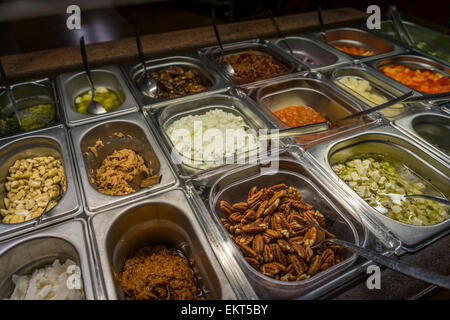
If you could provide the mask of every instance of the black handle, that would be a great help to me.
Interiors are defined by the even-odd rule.
[[[144,69],[145,75],[147,72],[146,67],[144,54],[143,52],[142,43],[141,43],[139,31],[137,30],[135,33],[136,42],[139,55],[140,59]]]
[[[382,255],[374,251],[370,250],[357,246],[352,243],[343,240],[333,239],[332,242],[339,244],[353,251],[357,254],[369,260],[371,260],[377,263],[396,271],[412,277],[438,286],[443,288],[450,289],[450,277],[416,266],[405,263],[400,260],[395,258]]]
[[[10,100],[14,110],[14,112],[18,121],[20,128],[21,126],[21,120],[16,103],[15,99],[8,80],[6,73],[0,59],[0,72],[4,82],[7,94]]]
[[[319,22],[321,29],[322,32],[324,32],[324,25],[323,21],[322,14],[321,6],[319,6],[317,10],[318,12],[318,16]]]
[[[224,59],[224,51],[222,43],[218,30],[215,17],[215,8],[213,8],[212,11],[212,22],[215,34],[217,40],[221,51],[222,59],[223,61]]]
[[[387,102],[377,106],[371,108],[366,110],[364,110],[340,119],[334,122],[336,123],[350,119],[355,118],[375,112],[391,106],[403,101],[406,100],[413,95],[413,91],[410,91],[405,94]]]
[[[272,11],[269,9],[268,11],[268,15],[277,32],[278,36],[278,37],[282,38],[291,55],[295,55],[293,53],[293,51],[281,30],[273,15]]]
[[[80,39],[80,46],[83,63],[88,79],[89,80],[92,92],[92,97],[94,97],[95,91],[93,82],[89,68],[88,62],[85,45],[84,37],[83,35]]]

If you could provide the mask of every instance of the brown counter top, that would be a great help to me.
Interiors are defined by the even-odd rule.
[[[71,71],[82,69],[82,63],[79,46],[61,48],[7,56],[1,57],[5,70],[12,81],[17,81],[37,77],[49,76]],[[145,35],[141,37],[146,57],[153,58],[171,55],[183,52],[194,51],[200,48],[217,44],[212,26],[198,28],[157,34]],[[91,66],[96,66],[123,63],[139,59],[134,38],[127,38],[108,42],[91,44],[87,45],[88,58]],[[224,42],[232,42],[250,39],[275,37],[276,33],[269,19],[258,19],[249,21],[219,25],[218,29]],[[309,12],[276,18],[281,28],[286,34],[305,33],[318,29],[318,20],[316,12]],[[351,8],[337,8],[323,11],[324,23],[329,26],[362,22],[368,15],[361,11]]]

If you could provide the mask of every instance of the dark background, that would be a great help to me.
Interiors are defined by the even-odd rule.
[[[267,9],[271,9],[276,16],[315,11],[319,4],[325,9],[344,7],[351,7],[365,12],[369,5],[374,4],[380,6],[382,13],[386,13],[390,5],[395,4],[402,14],[430,21],[437,25],[449,26],[449,6],[447,1],[443,0],[412,1],[408,0],[329,0],[325,1],[307,0],[187,0],[171,1],[137,0],[0,0],[0,32],[1,40],[0,56],[67,46],[77,45],[81,35],[85,35],[87,43],[104,42],[133,36],[135,27],[143,34],[158,33],[211,25],[211,8],[216,8],[218,23],[225,23],[262,18],[266,16]],[[72,4],[80,5],[82,30],[70,32],[66,27],[66,7]]]

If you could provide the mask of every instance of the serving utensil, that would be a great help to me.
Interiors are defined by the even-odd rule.
[[[386,196],[390,198],[395,202],[401,202],[405,200],[407,199],[405,198],[416,197],[423,198],[431,200],[442,203],[448,205],[450,205],[450,200],[443,198],[433,196],[424,194],[409,194],[411,195],[404,194],[384,193],[378,193],[381,195]]]
[[[5,87],[7,94],[10,100],[20,128],[22,125],[21,119],[16,102],[11,88],[2,64],[0,59],[0,73],[2,77]]]
[[[52,201],[56,201],[59,199],[61,199],[65,191],[60,185],[58,193],[49,199],[42,213],[35,221],[34,226],[36,226],[40,225],[45,214],[49,211],[48,209],[49,205]]]
[[[320,245],[324,242],[329,242],[340,245],[354,252],[358,255],[388,268],[406,275],[446,289],[450,289],[450,277],[413,265],[408,264],[396,258],[383,255],[373,250],[361,247],[350,242],[334,238],[326,238],[313,246],[315,247]],[[308,219],[309,223],[316,228],[323,231],[323,229],[317,222]]]
[[[224,51],[222,43],[218,30],[215,17],[215,8],[213,8],[212,11],[212,22],[216,38],[219,45],[220,50],[221,54],[221,61],[220,66],[229,74],[233,76],[235,72],[233,67],[229,63],[225,61],[225,58]]]
[[[323,21],[322,14],[321,6],[319,6],[317,10],[318,14],[319,23],[320,25],[321,35],[324,39],[327,44],[329,44],[329,42],[326,33]]]
[[[294,55],[293,51],[288,42],[285,35],[284,35],[275,19],[271,10],[268,10],[268,15],[271,21],[277,32],[279,38],[282,38],[283,43],[285,44],[288,49],[290,54],[294,56]]]
[[[396,7],[397,6],[390,6],[389,9],[390,15],[393,22],[394,29],[397,34],[400,40],[410,46],[414,46],[414,42],[405,25]]]
[[[313,124],[294,127],[286,129],[279,130],[275,132],[264,135],[260,135],[257,139],[262,140],[279,139],[289,137],[300,136],[315,133],[317,133],[329,130],[329,126],[327,122],[321,122]]]
[[[94,100],[95,94],[95,89],[94,85],[89,68],[88,62],[85,45],[84,37],[83,35],[80,39],[80,47],[83,63],[88,79],[91,89],[92,94],[91,96],[91,100],[88,105],[87,109],[90,114],[94,114],[95,115],[100,114],[107,113],[106,109],[98,102]]]
[[[147,70],[144,55],[140,38],[139,31],[136,31],[135,35],[137,47],[139,54],[140,60],[144,70],[138,81],[138,86],[143,93],[151,97],[155,97],[156,96],[157,88],[157,83],[156,81],[150,74]]]

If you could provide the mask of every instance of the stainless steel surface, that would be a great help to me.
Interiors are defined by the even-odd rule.
[[[97,298],[97,291],[95,271],[86,222],[81,219],[76,219],[71,221],[66,222],[47,228],[32,232],[26,235],[22,236],[0,243],[0,263],[2,267],[0,270],[0,298],[4,299],[8,297],[12,294],[14,287],[11,277],[14,274],[23,275],[30,274],[34,269],[41,268],[52,263],[55,259],[59,259],[62,264],[66,259],[70,259],[78,264],[81,270],[82,283],[85,299],[92,300]]]
[[[122,76],[120,69],[114,66],[107,66],[91,70],[93,81],[96,86],[102,86],[117,93],[119,98],[123,103],[113,111],[98,115],[90,115],[82,114],[76,111],[75,100],[79,95],[89,90],[89,84],[85,72],[76,72],[63,74],[57,77],[56,82],[67,127],[72,127],[100,120],[108,119],[116,116],[134,112],[139,110],[138,106],[133,96],[129,90]]]
[[[422,144],[433,153],[444,160],[450,165],[450,147],[448,138],[450,135],[450,115],[436,108],[412,114],[397,120],[393,122],[393,126],[399,129],[416,141],[416,143]]]
[[[428,58],[415,54],[404,54],[382,59],[376,60],[369,63],[370,67],[374,69],[384,78],[392,79],[378,69],[384,66],[395,64],[399,64],[412,69],[427,69],[432,70],[447,76],[450,76],[450,67],[440,63]],[[408,88],[420,94],[424,94],[424,92],[412,89],[405,85],[399,82],[397,82],[401,87]]]
[[[262,81],[298,71],[299,68],[293,58],[286,53],[269,42],[270,41],[256,39],[228,44],[223,45],[225,57],[251,50],[256,54],[269,55],[274,57],[276,61],[282,65],[286,69],[285,73],[264,78],[249,80],[240,79],[225,72],[220,67],[217,60],[221,57],[220,47],[212,47],[204,48],[199,51],[201,56],[203,56],[209,63],[212,66],[230,83],[238,86]]]
[[[231,287],[226,272],[220,264],[205,235],[197,221],[196,216],[188,201],[184,192],[179,189],[174,189],[165,193],[121,208],[111,210],[94,216],[88,220],[92,230],[99,275],[103,281],[104,297],[108,299],[123,299],[123,292],[114,279],[113,272],[120,276],[125,259],[130,251],[145,245],[158,244],[164,244],[180,248],[187,255],[190,260],[194,259],[200,285],[206,289],[208,299],[246,299],[234,293],[235,288]]]
[[[79,215],[82,211],[81,198],[79,194],[79,189],[72,158],[71,157],[70,148],[66,131],[62,126],[43,130],[38,133],[32,133],[15,138],[4,139],[0,141],[0,206],[4,209],[4,204],[3,199],[6,193],[5,183],[9,168],[13,165],[15,161],[20,159],[39,156],[53,156],[58,159],[62,159],[66,180],[66,191],[62,199],[43,218],[39,228],[47,226],[70,218]],[[30,220],[25,222],[16,224],[0,224],[0,241],[16,236],[34,229],[34,220]]]
[[[207,85],[208,89],[205,91],[195,94],[191,94],[183,97],[168,99],[154,97],[150,97],[141,92],[136,85],[136,82],[144,71],[142,64],[135,64],[137,63],[128,64],[122,67],[125,74],[126,74],[129,85],[140,105],[145,108],[155,109],[160,108],[175,101],[185,101],[196,97],[208,95],[209,94],[226,90],[228,86],[219,74],[207,66],[195,55],[180,55],[176,56],[146,61],[146,68],[149,73],[159,71],[170,66],[179,66],[183,68],[197,70],[203,82]]]
[[[49,78],[44,78],[36,80],[23,82],[11,86],[20,112],[30,107],[43,103],[51,103],[54,109],[54,116],[53,120],[43,127],[24,132],[9,134],[2,134],[0,130],[0,139],[13,136],[17,137],[24,134],[41,130],[61,124],[60,107],[59,101],[56,98],[55,87],[53,79]],[[11,112],[9,110],[11,106],[10,101],[5,91],[4,87],[0,87],[0,109],[7,114]]]
[[[421,177],[429,181],[433,186],[447,197],[450,195],[450,170],[447,164],[440,159],[435,157],[413,141],[391,126],[385,125],[361,133],[355,134],[311,148],[307,151],[314,157],[329,174],[330,179],[347,193],[345,200],[351,205],[359,207],[361,214],[368,215],[370,219],[375,218],[376,222],[394,234],[402,243],[402,247],[408,251],[416,251],[431,242],[449,233],[450,219],[433,226],[418,226],[406,224],[392,219],[382,214],[367,203],[330,169],[332,165],[361,153],[375,153],[389,156],[403,163],[415,172],[420,173]]]
[[[339,82],[340,79],[349,76],[368,81],[375,92],[389,100],[399,96],[411,90],[397,84],[399,83],[392,79],[384,79],[376,72],[363,65],[354,65],[352,66],[345,66],[339,67],[329,72],[328,75],[331,81],[340,86],[349,94],[360,102],[366,108],[372,108],[374,103],[368,100],[358,93],[347,87]],[[380,113],[387,119],[391,121],[406,114],[411,110],[419,108],[424,108],[424,106],[417,104],[408,104],[401,108],[389,108]],[[420,96],[419,94],[415,94],[416,97]]]
[[[265,113],[273,128],[290,128],[285,124],[273,112],[287,107],[301,105],[309,107],[321,114],[326,120],[332,123],[344,117],[363,110],[363,108],[339,90],[342,90],[320,75],[314,76],[310,75],[304,76],[299,75],[291,78],[269,82],[259,87],[252,87],[249,94],[258,104]],[[305,146],[326,140],[333,139],[335,135],[342,134],[349,130],[361,129],[375,120],[369,117],[360,120],[334,128],[322,133],[299,137],[296,141]]]
[[[215,94],[202,97],[197,99],[184,102],[174,103],[163,109],[157,116],[157,121],[156,126],[165,143],[166,152],[171,153],[175,148],[171,140],[166,131],[169,126],[175,121],[183,117],[191,115],[200,115],[212,110],[217,109],[242,117],[249,127],[257,132],[259,128],[266,128],[265,122],[255,113],[247,102],[239,98],[223,94]],[[205,171],[224,169],[224,167],[229,167],[234,165],[226,165],[228,159],[223,159],[223,164],[207,170],[200,169],[193,164],[185,163],[191,160],[186,158],[184,162],[182,156],[175,153],[172,161],[176,161],[176,166],[178,169],[178,174],[182,177],[187,177]],[[209,164],[206,160],[204,164]]]
[[[333,52],[337,51],[353,60],[357,62],[364,62],[373,60],[379,58],[401,53],[404,51],[400,46],[383,38],[376,36],[373,34],[357,28],[338,28],[327,30],[326,32],[328,43],[327,47]],[[342,52],[333,46],[334,44],[339,45],[359,46],[376,52],[376,54],[372,56],[360,56],[349,54]],[[325,43],[320,32],[316,32],[309,35],[308,36],[315,40]]]
[[[128,201],[136,200],[145,196],[162,190],[174,185],[178,181],[160,149],[158,143],[151,133],[144,118],[139,112],[135,114],[125,115],[120,118],[106,120],[100,123],[89,124],[73,128],[69,131],[72,140],[72,144],[75,158],[78,165],[77,170],[84,196],[83,199],[86,213],[91,214],[123,204]],[[96,188],[95,183],[91,183],[89,177],[101,164],[104,158],[116,148],[130,148],[136,151],[145,159],[148,164],[151,161],[153,169],[157,172],[161,174],[161,179],[159,184],[147,188],[143,188],[138,191],[128,195],[113,196],[100,193]],[[110,141],[109,145],[105,143],[105,147],[98,150],[99,158],[97,159],[91,153],[86,157],[84,154],[88,151],[88,147],[93,147],[97,140]],[[122,133],[126,136],[122,139],[116,138],[110,138],[115,132]]]
[[[345,64],[350,63],[350,59],[346,57],[341,53],[329,51],[326,45],[301,36],[291,36],[284,39],[275,39],[269,40],[278,47],[286,51],[286,42],[292,49],[295,60],[303,66],[303,65],[312,70],[327,70],[333,67]],[[316,65],[303,61],[306,58],[316,61],[319,65]]]
[[[230,259],[235,259],[260,299],[292,299],[313,298],[319,296],[328,290],[339,285],[359,272],[356,261],[356,255],[346,252],[345,260],[341,263],[314,276],[307,280],[295,282],[286,282],[273,279],[258,272],[246,262],[220,221],[223,214],[219,206],[221,199],[231,203],[246,201],[248,192],[251,186],[266,187],[282,183],[298,188],[304,200],[325,215],[327,222],[328,230],[341,238],[362,246],[370,246],[369,236],[365,229],[352,214],[345,210],[340,204],[339,195],[320,182],[317,177],[321,175],[309,170],[309,163],[304,160],[295,161],[281,156],[280,161],[251,165],[231,170],[215,181],[210,182],[206,180],[197,181],[202,192],[202,197],[219,231],[215,236],[221,238],[216,240],[221,246],[226,248]]]

